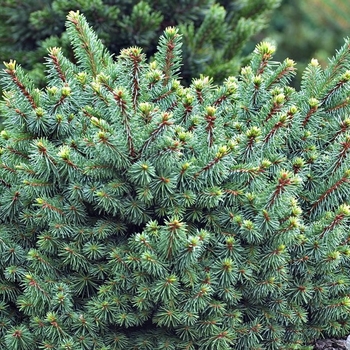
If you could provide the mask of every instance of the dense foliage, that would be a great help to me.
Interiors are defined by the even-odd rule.
[[[346,42],[324,70],[314,58],[304,72],[300,92],[288,86],[296,68],[293,60],[273,61],[274,47],[267,43],[257,45],[250,62],[237,77],[228,77],[222,85],[215,85],[204,75],[185,88],[180,81],[181,36],[176,28],[167,27],[152,61],[148,63],[140,47],[126,48],[114,60],[88,25],[84,16],[71,11],[67,18],[67,32],[74,50],[75,63],[70,62],[57,47],[51,48],[46,62],[48,83],[45,89],[39,91],[15,61],[7,62],[2,77],[4,96],[1,112],[6,119],[0,143],[0,349],[26,350],[45,349],[201,349],[306,349],[316,337],[348,335],[350,328],[349,233],[347,229],[350,212],[348,202],[350,187],[349,153],[350,147],[349,119],[350,41]]]

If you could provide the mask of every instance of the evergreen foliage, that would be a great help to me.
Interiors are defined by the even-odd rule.
[[[167,26],[179,26],[185,38],[183,57],[186,69],[182,72],[182,76],[189,84],[193,77],[199,77],[199,74],[207,74],[218,80],[237,73],[245,56],[241,51],[250,38],[264,28],[273,10],[280,5],[281,0],[218,0],[182,0],[178,1],[132,0],[32,0],[25,1],[11,0],[2,0],[0,17],[0,56],[1,62],[15,57],[22,62],[22,67],[30,71],[31,76],[37,83],[44,84],[44,75],[42,67],[42,58],[49,47],[62,47],[66,57],[69,53],[69,40],[64,31],[64,19],[69,10],[78,10],[84,14],[100,38],[111,52],[118,55],[123,48],[135,45],[141,47],[147,55],[153,55],[156,51],[158,38]]]
[[[74,50],[75,64],[67,59],[58,47],[51,48],[46,61],[48,84],[44,90],[38,89],[15,61],[8,61],[1,77],[5,95],[0,111],[5,117],[5,129],[0,134],[0,349],[87,349],[91,350],[156,349],[226,350],[231,349],[310,349],[312,340],[322,336],[340,337],[350,332],[349,233],[347,229],[350,213],[348,202],[350,187],[349,153],[350,147],[349,117],[350,43],[348,39],[325,70],[313,59],[304,72],[300,92],[288,86],[296,68],[291,58],[279,63],[272,60],[275,47],[265,42],[257,45],[250,62],[237,77],[228,77],[222,85],[214,85],[211,78],[202,75],[185,88],[180,82],[181,36],[173,26],[165,29],[153,61],[148,63],[141,48],[128,47],[114,60],[81,14],[71,11],[67,18],[67,32]]]

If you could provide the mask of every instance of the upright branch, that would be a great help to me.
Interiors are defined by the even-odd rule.
[[[280,112],[282,107],[285,102],[285,95],[282,93],[279,94],[273,97],[273,99],[271,108],[268,114],[265,119],[265,122],[269,121],[276,113]]]
[[[287,83],[295,74],[296,72],[295,62],[287,57],[279,67],[271,74],[271,76],[267,78],[266,87],[268,89],[274,86],[282,83],[283,84]]]
[[[166,53],[165,60],[165,64],[163,69],[164,77],[163,84],[165,87],[168,83],[170,79],[172,73],[172,69],[173,63],[175,57],[174,53],[175,43],[174,45],[174,40],[172,37],[167,43]]]
[[[216,115],[215,117],[216,108],[211,106],[209,106],[206,108],[206,112],[207,112],[205,116],[206,125],[205,129],[207,133],[207,138],[209,148],[210,147],[212,147],[214,143],[214,135],[215,125]]]
[[[332,138],[331,138],[329,142],[334,142],[336,138],[340,135],[344,134],[350,130],[350,118],[345,118],[345,119],[340,121],[339,124],[339,128]]]
[[[59,59],[59,56],[61,52],[61,49],[56,47],[54,47],[49,50],[49,55],[48,57],[50,58],[55,69],[59,78],[60,78],[63,83],[67,82],[67,78],[65,73],[61,66]]]
[[[336,54],[330,61],[330,63],[325,71],[325,75],[327,79],[324,84],[323,88],[328,89],[328,85],[333,85],[334,80],[339,82],[339,74],[345,74],[349,76],[346,72],[348,71],[349,63],[350,43],[348,39],[346,42]],[[334,91],[332,88],[329,92]],[[328,95],[326,93],[325,97]],[[347,79],[348,81],[348,76]]]
[[[290,124],[291,120],[287,114],[283,114],[279,119],[274,125],[265,137],[263,141],[264,143],[268,143],[277,133],[280,129],[285,128]]]
[[[254,126],[246,131],[244,141],[241,146],[242,148],[242,154],[244,158],[245,159],[249,159],[253,154],[259,143],[261,136],[261,129],[258,127]]]
[[[136,151],[134,147],[132,134],[131,129],[130,121],[130,117],[127,105],[127,102],[125,98],[125,92],[121,89],[115,89],[117,90],[113,90],[113,97],[117,104],[120,109],[122,117],[122,121],[125,128],[127,139],[129,151],[129,153],[131,157],[135,157],[136,155]],[[134,102],[136,103],[135,99]]]
[[[13,83],[18,89],[21,93],[29,102],[33,109],[37,109],[37,105],[33,97],[25,85],[21,80],[18,74],[19,72],[22,76],[23,74],[21,68],[16,66],[16,61],[10,60],[10,62],[4,62],[5,68],[4,72],[5,71],[10,77]]]
[[[252,65],[255,70],[256,77],[257,76],[262,75],[265,71],[268,65],[268,63],[274,53],[276,49],[273,45],[268,42],[261,42],[263,43],[257,45],[254,51],[256,55],[253,60]]]
[[[134,111],[135,109],[136,111],[138,103],[138,99],[140,95],[140,90],[141,88],[140,83],[140,79],[142,75],[142,71],[144,59],[145,59],[143,54],[141,48],[135,47],[130,47],[132,48],[122,50],[120,57],[125,63],[126,67],[126,73],[128,76],[128,85],[131,82],[132,99]]]
[[[319,101],[315,98],[310,98],[308,102],[309,106],[309,109],[303,121],[302,122],[302,126],[305,127],[308,123],[310,120],[311,116],[315,114],[317,112],[319,104]]]
[[[77,57],[79,64],[94,76],[95,78],[102,69],[112,62],[110,56],[106,51],[102,42],[88,24],[85,17],[78,12],[70,11],[67,17],[67,30],[70,34],[72,38],[72,43],[76,57]]]
[[[160,68],[162,71],[164,76],[163,81],[163,86],[165,86],[172,80],[170,79],[176,78],[179,73],[181,62],[181,55],[180,51],[181,43],[181,37],[178,33],[178,29],[173,27],[169,27],[165,29],[164,34],[165,35],[160,38],[160,42],[158,47],[158,51],[155,56],[156,60],[160,63]]]

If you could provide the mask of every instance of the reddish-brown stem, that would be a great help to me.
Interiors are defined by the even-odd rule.
[[[283,127],[284,125],[284,123],[282,122],[277,122],[266,136],[264,139],[264,142],[267,143],[268,143],[271,138],[275,135],[278,130],[279,129]]]
[[[127,107],[127,103],[126,102],[123,98],[123,94],[121,91],[117,92],[113,91],[113,94],[114,98],[122,113],[123,119],[123,123],[126,131],[129,153],[131,157],[135,157],[136,156],[136,152],[133,144],[133,140],[131,132],[131,128],[129,122]]]
[[[208,134],[208,138],[209,146],[210,147],[213,145],[214,141],[214,137],[213,132],[214,132],[216,116],[208,115],[205,118],[207,125],[205,129],[206,130]]]
[[[19,80],[15,73],[15,70],[6,69],[6,73],[7,73],[10,75],[12,80],[29,102],[33,108],[34,109],[38,108],[33,98],[26,88]]]
[[[213,106],[217,107],[218,106],[226,100],[228,96],[226,95],[222,95],[221,97],[217,98],[213,104]]]
[[[64,103],[64,101],[67,97],[66,95],[62,95],[59,100],[55,105],[53,109],[54,113],[56,111],[58,107]]]
[[[157,136],[161,134],[167,127],[173,124],[173,122],[169,120],[169,115],[167,114],[166,113],[163,117],[163,121],[160,123],[159,123],[157,128],[153,130],[150,136],[145,142],[141,148],[140,153],[141,155],[145,149],[149,146],[149,144],[155,140]]]
[[[6,187],[9,188],[11,188],[11,184],[6,182],[5,180],[1,179],[0,178],[0,183]]]
[[[60,209],[46,202],[45,201],[42,205],[42,208],[45,209],[49,209],[50,211],[54,211],[62,215],[63,213],[64,212]]]
[[[325,109],[326,112],[330,112],[335,111],[339,109],[343,108],[349,105],[349,100],[346,99],[346,100],[335,106],[328,109]]]
[[[24,119],[28,119],[27,118],[26,114],[21,111],[17,108],[16,107],[15,112],[19,115]]]
[[[64,74],[59,62],[57,56],[50,54],[49,56],[52,60],[54,66],[58,74],[58,75],[63,82],[66,82],[67,80],[65,74]]]
[[[268,60],[272,57],[271,56],[270,54],[264,54],[262,58],[262,60],[258,69],[256,75],[261,75],[264,71],[268,64]]]
[[[91,66],[91,72],[95,78],[98,73],[94,55],[89,45],[89,42],[85,36],[84,30],[83,29],[79,21],[70,17],[69,15],[68,20],[74,24],[77,34],[82,43],[81,46],[85,51],[89,58],[90,68]]]
[[[203,98],[202,90],[196,89],[196,93],[198,101],[200,104],[203,103],[204,99]]]
[[[215,157],[215,158],[200,170],[195,174],[194,175],[195,180],[200,174],[208,170],[214,166],[216,164],[223,158],[221,157]],[[229,154],[228,152],[226,155]]]
[[[140,91],[139,81],[138,77],[140,72],[140,67],[139,65],[142,60],[142,56],[138,55],[131,54],[130,57],[133,63],[133,82],[132,97],[134,110],[136,110],[137,106],[137,101]]]
[[[338,130],[330,140],[329,142],[331,143],[332,142],[341,134],[343,134],[348,131],[349,127],[343,120],[340,124],[340,130]]]
[[[304,128],[309,121],[312,115],[313,114],[317,111],[317,107],[311,107],[308,112],[305,118],[302,123],[302,125]]]
[[[16,170],[15,169],[10,167],[3,163],[0,163],[0,167],[12,173],[16,173]]]
[[[347,83],[347,80],[342,80],[340,81],[325,95],[321,101],[321,103],[324,103],[334,92],[340,88],[346,83]]]
[[[175,49],[174,39],[168,42],[167,45],[165,60],[165,64],[163,72],[164,74],[163,86],[166,86],[168,83],[170,79],[171,73],[171,69],[173,64],[174,56],[174,47]]]
[[[273,116],[274,115],[280,111],[282,106],[283,105],[275,102],[269,113],[265,119],[265,123],[266,122],[272,118]]]
[[[290,178],[281,176],[283,177],[279,178],[278,183],[272,196],[267,205],[267,208],[270,208],[275,202],[278,197],[284,192],[286,187],[292,183]]]
[[[7,148],[10,152],[14,154],[22,157],[26,159],[29,159],[30,157],[28,155],[17,150],[12,147],[7,147]]]
[[[339,168],[344,160],[346,159],[348,150],[349,150],[350,146],[350,142],[342,142],[341,145],[342,145],[342,149],[338,155],[338,158],[336,163],[335,164],[334,170],[331,172],[333,172]]]
[[[339,188],[342,184],[350,182],[347,176],[344,176],[339,180],[327,190],[319,197],[317,201],[314,202],[309,211],[310,212],[314,211],[322,202],[324,202],[327,197],[333,192]]]
[[[268,88],[275,84],[277,84],[283,77],[288,75],[296,70],[295,67],[287,67],[281,71],[278,75],[275,80],[274,80],[265,88]]]
[[[156,98],[151,101],[153,102],[158,102],[163,99],[165,99],[165,98],[173,93],[173,92],[171,89],[169,90],[165,93],[163,95],[159,96]]]
[[[320,238],[323,238],[326,233],[333,230],[338,224],[342,222],[345,217],[345,215],[343,214],[337,214],[334,219],[331,224],[330,224],[326,227],[324,229],[321,235],[320,234]]]

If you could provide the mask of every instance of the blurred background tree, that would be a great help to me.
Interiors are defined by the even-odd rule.
[[[158,38],[167,26],[178,26],[184,35],[183,44],[184,55],[182,76],[187,83],[200,74],[213,76],[216,81],[220,81],[229,75],[236,75],[243,61],[242,51],[248,41],[268,24],[274,9],[278,7],[281,0],[209,0],[181,0],[174,2],[153,0],[2,0],[0,19],[0,61],[15,59],[31,74],[36,83],[43,82],[43,72],[42,59],[48,47],[58,46],[65,49],[65,54],[70,53],[69,44],[64,29],[65,17],[70,10],[78,10],[83,13],[110,51],[118,55],[121,49],[131,46],[141,46],[149,56],[155,52]]]
[[[254,38],[255,43],[268,37],[276,43],[278,49],[275,55],[276,60],[282,60],[288,57],[296,61],[299,74],[295,81],[295,85],[299,84],[300,76],[306,65],[310,62],[311,58],[317,58],[323,67],[328,63],[328,58],[334,55],[336,48],[340,47],[344,42],[344,37],[349,36],[350,26],[350,2],[346,0],[282,0],[281,6],[274,14],[268,27]]]

